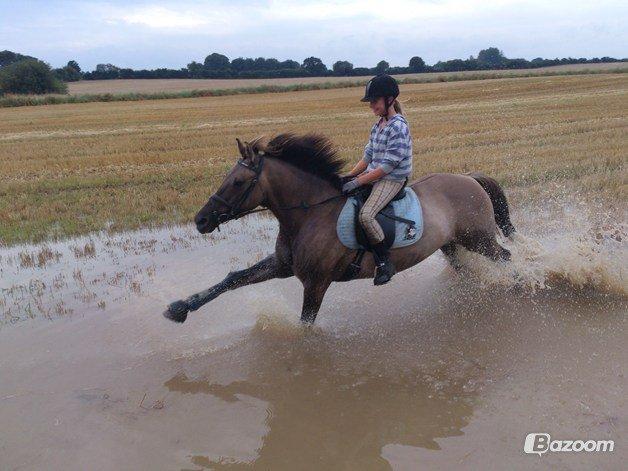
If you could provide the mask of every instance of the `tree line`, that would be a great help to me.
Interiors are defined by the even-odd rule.
[[[124,78],[269,78],[288,77],[357,76],[374,75],[380,73],[398,74],[430,72],[446,72],[472,70],[534,68],[564,64],[614,62],[619,60],[608,57],[588,59],[584,58],[543,59],[539,57],[530,61],[523,59],[509,59],[495,46],[480,51],[476,57],[472,56],[465,60],[459,59],[438,62],[430,67],[420,56],[414,56],[409,61],[408,66],[392,66],[383,59],[374,67],[356,67],[349,61],[341,60],[334,63],[330,69],[319,57],[308,57],[300,63],[294,60],[280,61],[274,58],[245,58],[241,57],[231,60],[225,55],[218,53],[209,54],[202,63],[194,61],[188,64],[186,68],[176,69],[161,68],[150,70],[138,70],[117,67],[111,64],[99,64],[94,71],[82,73],[82,78],[88,80]]]
[[[300,62],[293,60],[280,61],[274,58],[245,58],[241,57],[231,60],[221,53],[211,53],[201,62],[192,61],[185,68],[175,69],[161,68],[148,70],[144,69],[139,70],[118,67],[112,64],[98,64],[93,71],[83,71],[75,60],[70,60],[65,67],[52,69],[45,63],[35,58],[8,51],[0,51],[0,92],[17,93],[35,93],[64,92],[66,82],[82,80],[135,79],[194,78],[269,78],[292,77],[358,76],[375,75],[380,73],[397,74],[433,72],[474,71],[493,69],[511,69],[534,68],[566,64],[612,62],[618,62],[626,60],[607,57],[587,59],[581,58],[544,59],[539,57],[529,61],[522,58],[507,58],[502,51],[494,46],[480,51],[476,57],[439,61],[430,66],[419,56],[412,57],[407,66],[392,66],[383,59],[374,67],[356,67],[349,61],[341,60],[334,63],[330,69],[319,57],[309,57]]]

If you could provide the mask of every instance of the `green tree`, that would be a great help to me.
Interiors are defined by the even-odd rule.
[[[67,85],[58,79],[52,71],[49,65],[41,61],[34,59],[26,59],[5,66],[0,69],[0,87],[5,93],[28,94],[63,93],[67,93]]]
[[[312,57],[307,57],[303,62],[302,67],[312,75],[316,76],[317,75],[324,75],[328,72],[327,68],[320,58]]]
[[[437,72],[445,72],[460,71],[469,70],[473,63],[469,63],[469,60],[456,59],[446,61],[439,61],[433,66],[433,70]]]
[[[409,68],[411,72],[419,73],[420,72],[424,72],[426,69],[426,65],[424,61],[421,57],[417,56],[415,56],[410,59],[409,64]]]
[[[82,76],[80,67],[76,61],[69,61],[65,67],[54,70],[55,75],[61,80],[67,82],[72,82],[81,80]]]
[[[193,61],[187,65],[187,69],[190,77],[195,78],[202,78],[203,76],[203,72],[204,68],[203,64],[200,63],[195,61]]]
[[[281,62],[281,68],[295,70],[300,68],[301,67],[299,63],[293,60],[286,60]]]
[[[353,70],[353,64],[347,61],[338,61],[334,63],[332,68],[335,75],[345,76],[351,74]]]
[[[110,73],[119,71],[118,67],[112,64],[97,64],[97,65],[95,70],[100,73]]]
[[[375,68],[375,72],[379,74],[384,73],[390,68],[390,66],[388,62],[384,60],[383,60],[379,62]]]
[[[96,68],[92,75],[93,75],[92,79],[115,79],[119,78],[120,68],[112,64],[97,64]]]
[[[238,72],[252,70],[254,69],[255,63],[254,59],[240,57],[235,59],[231,63],[231,67],[234,71]]]
[[[33,57],[24,55],[7,50],[3,50],[5,51],[0,51],[0,67],[1,67],[23,60],[28,59],[37,60]]]
[[[230,64],[229,58],[227,56],[217,53],[212,53],[205,58],[204,62],[204,66],[207,70],[212,71],[222,71],[228,69]]]
[[[489,47],[489,48],[482,50],[478,54],[477,61],[480,66],[484,68],[502,68],[507,60],[503,53],[498,48],[494,47]]]
[[[68,62],[66,67],[70,68],[74,70],[78,73],[80,74],[82,71],[79,65],[76,61],[72,60]]]
[[[267,59],[266,60],[265,69],[268,70],[276,70],[280,68],[280,63],[277,59],[273,58],[269,58]]]

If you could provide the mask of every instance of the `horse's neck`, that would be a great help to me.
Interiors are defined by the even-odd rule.
[[[281,226],[293,232],[299,229],[303,222],[316,213],[317,209],[328,205],[315,206],[307,210],[293,209],[304,203],[311,205],[339,194],[339,190],[330,183],[319,177],[315,176],[284,162],[271,160],[266,180],[266,205],[278,220]]]

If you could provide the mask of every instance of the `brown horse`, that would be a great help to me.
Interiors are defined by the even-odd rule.
[[[164,313],[165,317],[177,322],[184,322],[188,314],[227,291],[272,279],[295,276],[302,282],[304,290],[301,320],[307,323],[314,322],[327,289],[332,282],[373,276],[374,266],[371,257],[365,257],[358,273],[349,274],[348,268],[357,252],[342,245],[336,234],[336,221],[347,197],[340,194],[341,180],[339,174],[344,162],[339,159],[328,140],[321,136],[282,134],[269,141],[258,139],[250,143],[238,143],[241,158],[226,176],[221,186],[194,218],[200,233],[210,233],[223,223],[254,211],[259,205],[270,210],[280,223],[274,253],[248,268],[230,273],[219,283],[186,299],[172,303]],[[503,191],[494,180],[483,175],[431,174],[409,184],[418,196],[423,210],[424,228],[422,237],[413,245],[391,250],[391,259],[399,272],[420,262],[440,248],[453,266],[457,268],[456,251],[458,245],[482,254],[496,261],[510,259],[510,253],[496,242],[495,234],[498,226],[507,237],[514,232],[509,216],[508,205]]]

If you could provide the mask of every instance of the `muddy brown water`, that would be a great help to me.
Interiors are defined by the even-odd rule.
[[[0,249],[1,300],[0,311],[0,469],[136,470],[141,469],[326,469],[358,470],[475,469],[622,469],[627,457],[626,366],[628,362],[626,252],[625,225],[583,216],[582,207],[560,205],[554,209],[514,212],[522,236],[509,244],[514,263],[500,267],[472,254],[465,254],[465,272],[456,275],[438,254],[394,278],[394,283],[374,289],[368,280],[332,285],[314,328],[305,329],[297,322],[302,292],[296,280],[278,280],[223,295],[178,326],[160,317],[165,304],[220,280],[227,271],[257,261],[271,249],[276,228],[272,219],[250,217],[206,238],[188,226],[116,235],[99,234],[71,241]],[[524,437],[531,432],[549,432],[553,439],[614,439],[614,452],[524,454]]]

